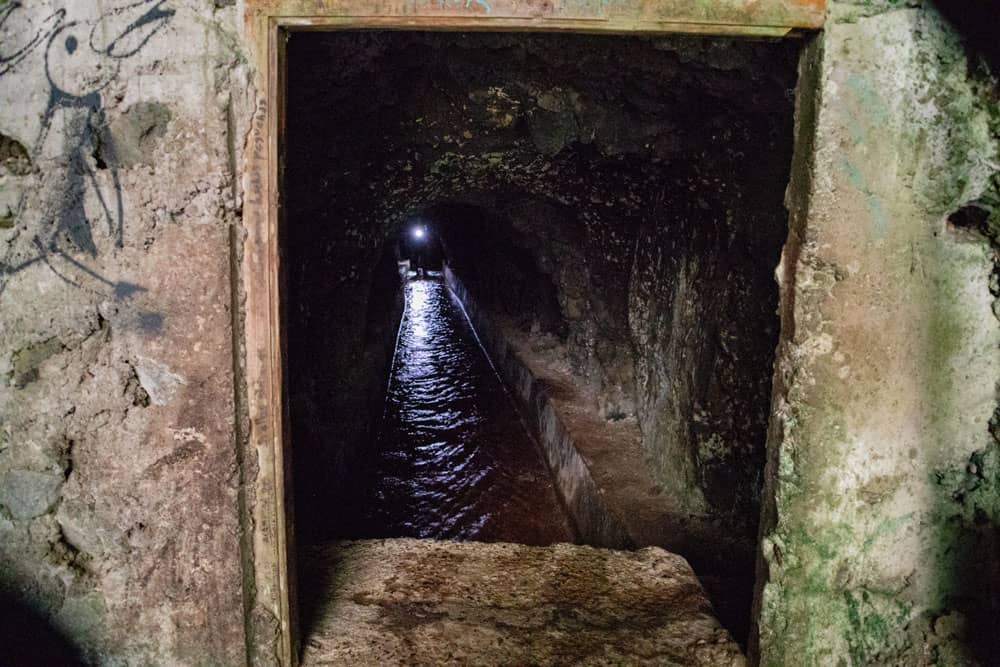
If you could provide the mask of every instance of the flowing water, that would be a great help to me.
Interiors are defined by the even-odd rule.
[[[364,505],[361,531],[368,537],[419,537],[445,539],[516,542],[535,545],[573,541],[573,530],[553,486],[553,480],[540,451],[484,352],[467,317],[439,275],[434,275],[405,282],[406,305],[389,382],[374,481]]]

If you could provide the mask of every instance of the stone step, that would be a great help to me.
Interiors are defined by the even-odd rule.
[[[302,623],[304,634],[302,665],[686,665],[733,667],[746,665],[738,646],[716,619],[703,589],[685,559],[656,547],[629,552],[566,544],[538,548],[512,544],[395,539],[335,543],[302,549],[300,564]]]

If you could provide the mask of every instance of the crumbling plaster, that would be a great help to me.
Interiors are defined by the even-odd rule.
[[[0,130],[4,145],[0,171],[0,378],[0,605],[22,604],[63,634],[85,660],[110,664],[241,664],[245,655],[237,452],[234,422],[231,237],[240,220],[238,160],[252,93],[238,38],[235,7],[186,0],[91,3],[0,1]]]
[[[797,149],[787,200],[791,215],[791,232],[778,273],[784,303],[769,448],[767,507],[762,528],[764,586],[759,600],[761,664],[969,664],[989,656],[991,604],[996,512],[996,443],[991,435],[1000,367],[1000,332],[992,311],[996,290],[994,247],[979,230],[958,229],[947,220],[956,209],[990,194],[997,181],[995,81],[968,61],[958,37],[931,7],[877,7],[832,2],[826,28],[803,55],[798,96]]]

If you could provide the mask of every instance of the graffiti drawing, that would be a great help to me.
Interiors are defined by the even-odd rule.
[[[20,230],[18,239],[8,247],[0,266],[0,298],[11,275],[41,262],[67,283],[83,287],[75,276],[86,275],[107,286],[116,298],[124,298],[142,289],[134,284],[108,280],[74,256],[99,257],[96,228],[117,247],[123,246],[124,222],[122,194],[117,162],[106,119],[102,93],[118,76],[122,61],[136,55],[169,21],[176,11],[166,7],[168,0],[131,0],[108,9],[102,15],[74,19],[64,10],[57,10],[22,34],[20,41],[0,46],[0,78],[17,68],[34,50],[44,48],[43,59],[49,94],[39,133],[31,150],[33,159],[39,157],[58,119],[64,143],[58,173],[45,174],[45,182],[53,184],[39,217]],[[0,11],[0,35],[6,34],[5,27],[24,5],[15,1]],[[97,170],[107,170],[111,183],[111,193],[101,190]],[[22,196],[14,217],[24,219],[27,195]],[[85,208],[87,198],[97,202],[96,211]]]
[[[51,34],[55,26],[59,25],[65,18],[65,10],[59,10],[49,15],[37,26],[30,24],[26,30],[22,29],[16,32],[4,30],[8,23],[8,19],[23,6],[21,2],[13,2],[0,8],[0,34],[3,38],[0,42],[0,76],[12,70]]]

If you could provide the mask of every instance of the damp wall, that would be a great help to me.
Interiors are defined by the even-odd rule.
[[[996,558],[998,467],[996,438],[997,381],[1000,376],[1000,331],[995,314],[998,159],[996,82],[982,62],[968,54],[959,35],[932,7],[874,3],[832,2],[824,32],[812,41],[802,57],[797,98],[796,150],[786,202],[790,211],[790,236],[777,272],[782,294],[782,336],[776,366],[768,451],[758,603],[760,664],[988,664],[995,655]]]

